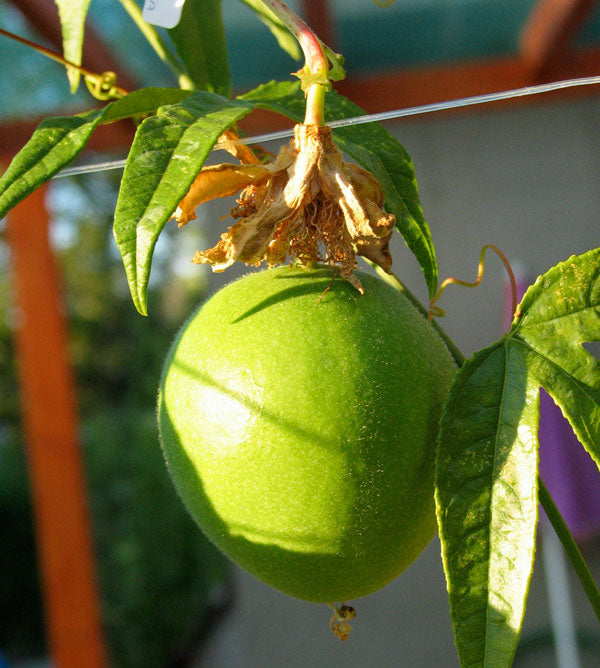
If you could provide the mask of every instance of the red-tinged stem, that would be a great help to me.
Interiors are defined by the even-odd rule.
[[[320,41],[309,27],[281,0],[262,0],[262,4],[272,11],[288,28],[298,41],[305,57],[306,67],[316,80],[314,83],[310,83],[306,90],[307,105],[306,107],[305,124],[324,125],[324,101],[328,76],[329,64]]]

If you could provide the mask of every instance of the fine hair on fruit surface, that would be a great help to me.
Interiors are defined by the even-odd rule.
[[[170,473],[187,508],[206,534],[234,561],[260,579],[292,596],[312,601],[331,602],[358,598],[381,588],[409,566],[435,534],[433,479],[435,441],[442,409],[456,367],[446,347],[428,321],[405,296],[371,275],[358,272],[366,294],[362,295],[339,277],[332,284],[333,268],[321,267],[310,270],[284,267],[251,274],[226,286],[197,310],[179,332],[167,358],[160,387],[158,412],[161,438]]]

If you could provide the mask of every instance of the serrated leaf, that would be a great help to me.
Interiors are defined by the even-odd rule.
[[[441,428],[436,468],[436,503],[456,646],[463,668],[506,668],[511,665],[520,632],[534,556],[537,509],[536,481],[537,455],[538,389],[528,370],[526,355],[508,341],[500,342],[480,352],[459,371],[451,390]]]
[[[226,41],[221,8],[221,0],[186,0],[183,9],[181,19],[177,26],[168,31],[178,54],[192,80],[198,89],[211,91],[226,96],[230,94],[231,83]]]
[[[257,14],[259,18],[269,29],[277,41],[280,47],[294,59],[299,61],[301,58],[301,52],[297,41],[283,22],[281,22],[277,16],[260,2],[256,0],[241,0]]]
[[[538,279],[526,293],[520,305],[520,313],[511,330],[514,341],[524,345],[531,354],[537,379],[563,411],[579,440],[600,468],[600,361],[584,348],[582,343],[600,341],[600,249],[596,249],[559,264]]]
[[[81,65],[82,48],[83,46],[85,21],[89,6],[91,0],[55,0],[58,10],[61,25],[63,42],[63,50],[64,58],[77,65]],[[78,87],[80,79],[80,73],[78,69],[73,67],[67,67],[67,73],[70,84],[71,93],[75,93]]]
[[[430,296],[434,295],[437,289],[438,273],[435,251],[428,226],[421,207],[413,163],[407,152],[393,136],[377,123],[371,123],[334,129],[333,135],[339,147],[376,176],[385,192],[385,208],[396,216],[396,225],[404,240],[419,262],[424,274]],[[259,106],[285,115],[297,122],[303,122],[305,102],[299,82],[272,82],[259,87],[240,97]],[[326,96],[326,122],[363,115],[364,111],[344,97],[332,91]]]
[[[457,373],[442,420],[436,466],[436,503],[455,639],[462,667],[507,668],[511,665],[519,636],[533,557],[537,510],[536,481],[538,402],[539,386],[543,386],[559,405],[585,448],[600,466],[600,362],[581,344],[600,340],[600,248],[561,263],[539,278],[524,296],[509,332],[494,345],[478,353]]]
[[[105,110],[95,110],[72,117],[58,117],[46,119],[39,125],[26,145],[15,157],[0,179],[0,218],[32,192],[51,178],[82,151],[94,130],[101,120]]]
[[[140,313],[146,314],[146,295],[152,257],[157,238],[174,211],[179,201],[183,198],[217,140],[225,130],[252,110],[251,104],[225,98],[209,92],[196,92],[178,104],[161,107],[157,115],[145,120],[139,127],[126,163],[115,213],[114,235],[122,256],[134,304]]]

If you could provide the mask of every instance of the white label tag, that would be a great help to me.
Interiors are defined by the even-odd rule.
[[[142,14],[145,21],[154,25],[166,28],[173,28],[179,23],[183,7],[185,0],[145,0]]]

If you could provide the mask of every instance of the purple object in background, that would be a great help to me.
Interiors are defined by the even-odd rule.
[[[600,530],[600,472],[591,458],[576,438],[567,420],[548,394],[542,389],[540,395],[540,426],[539,430],[540,452],[540,474],[576,540],[583,540]]]
[[[596,465],[575,436],[570,425],[552,399],[544,390],[540,388],[540,424],[539,429],[540,457],[539,470],[542,478],[576,540],[584,540],[600,530],[600,472]],[[525,275],[515,272],[519,300],[529,285]],[[510,287],[507,291],[505,321],[507,325],[512,321]],[[543,510],[540,515],[546,520]]]

